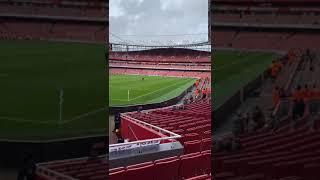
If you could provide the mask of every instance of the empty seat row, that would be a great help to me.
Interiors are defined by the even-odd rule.
[[[109,170],[109,180],[125,180],[129,178],[132,179],[162,180],[183,179],[189,178],[200,175],[207,174],[211,172],[211,151],[205,151],[201,153],[195,153],[184,155],[179,156],[181,157],[172,157],[156,160],[153,162],[148,162],[132,165],[125,167],[114,168]]]

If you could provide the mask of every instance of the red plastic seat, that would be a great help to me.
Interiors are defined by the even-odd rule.
[[[199,153],[193,153],[191,154],[183,155],[180,157],[181,161],[180,163],[179,174],[180,178],[190,178],[196,176],[200,174],[199,171],[199,166],[201,162],[201,154]]]
[[[185,134],[184,137],[184,142],[189,141],[200,140],[200,137],[198,133],[187,133],[189,134]]]
[[[196,140],[194,141],[190,141],[184,142],[184,149],[185,147],[184,152],[186,154],[200,152],[201,150],[201,142],[200,140]]]
[[[185,179],[187,180],[211,180],[211,175],[205,174],[206,175],[201,175],[190,178]]]
[[[303,177],[309,180],[316,180],[318,178],[317,175],[320,168],[320,163],[310,163],[312,164],[308,164],[304,165],[303,172]]]
[[[109,169],[109,173],[117,172],[118,171],[125,170],[125,168],[123,167],[119,167],[115,168]]]
[[[112,180],[125,180],[126,179],[125,176],[125,170],[119,170],[121,171],[117,171],[110,173],[109,174],[109,179]]]
[[[201,153],[201,158],[200,171],[205,173],[210,174],[211,172],[211,151],[205,151]]]
[[[207,138],[211,138],[212,134],[211,136],[211,130],[207,130],[209,131],[205,131],[203,134],[203,138],[202,136],[203,139]]]
[[[126,177],[130,177],[130,179],[153,179],[154,173],[154,164],[151,162],[148,162],[144,163],[133,165],[127,167],[126,176]]]
[[[180,159],[176,157],[172,157],[174,158],[168,158],[157,160],[155,162],[155,173],[154,180],[172,180],[179,179],[179,173]]]
[[[211,146],[212,142],[211,144],[211,138],[205,138],[207,139],[202,139],[201,150],[201,151],[210,150],[211,150]]]

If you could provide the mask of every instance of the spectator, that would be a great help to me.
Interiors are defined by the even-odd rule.
[[[202,91],[202,98],[205,99],[206,97],[206,89],[205,87]]]
[[[248,112],[243,116],[242,121],[243,121],[244,133],[250,132],[248,131],[249,127],[250,115]]]
[[[185,105],[188,104],[188,98],[185,98],[183,101],[184,106]]]
[[[21,169],[19,170],[17,179],[20,180],[34,180],[35,178],[35,171],[36,167],[35,162],[31,153],[27,153],[23,160],[23,163]]]
[[[299,84],[293,94],[293,106],[292,115],[294,120],[296,120],[298,118],[303,116],[305,108],[305,104],[303,100],[303,92],[300,85]]]
[[[189,100],[189,104],[192,103],[194,99],[192,95]]]
[[[271,66],[270,64],[270,68],[271,78],[273,82],[274,82],[277,76],[279,71],[280,71],[281,66],[275,61],[273,59]]]
[[[195,97],[197,98],[200,92],[201,91],[197,88],[195,91]]]
[[[240,111],[239,114],[238,112],[234,121],[233,128],[233,135],[237,137],[239,135],[243,133],[244,133],[244,126],[243,121],[244,117],[242,115]]]
[[[116,115],[114,117],[114,128],[113,132],[116,132],[120,127],[120,122],[121,124],[120,120],[121,121],[120,117],[120,113],[116,113]]]
[[[257,124],[254,120],[250,118],[249,120],[248,118],[248,133],[250,133],[254,132],[257,128]]]
[[[266,128],[271,129],[272,129],[272,131],[276,130],[278,128],[279,124],[280,123],[279,118],[276,117],[272,114],[270,114],[268,123],[266,124]]]
[[[252,120],[255,122],[256,126],[254,130],[260,129],[260,128],[264,127],[265,123],[265,120],[264,115],[261,109],[257,106],[255,106],[255,107],[252,114]]]
[[[306,60],[312,62],[312,58],[313,60],[312,55],[309,48],[307,48],[306,52],[305,56],[306,54]]]
[[[279,90],[279,94],[278,92],[279,95],[279,99],[287,97],[287,96],[283,88],[281,87]]]
[[[196,88],[198,88],[199,82],[199,80],[196,80],[196,82],[194,84]]]
[[[279,87],[277,86],[276,85],[272,91],[272,101],[273,105],[272,109],[275,109],[278,103],[279,103],[280,97]]]
[[[303,99],[306,103],[309,99],[310,95],[310,91],[307,84],[305,84],[305,86],[301,93],[302,93]]]
[[[118,143],[124,143],[124,138],[121,136],[119,136],[117,142]]]
[[[317,112],[318,106],[318,100],[316,99],[317,97],[317,93],[318,91],[315,83],[314,82],[312,89],[310,89],[309,94],[309,104],[308,102],[310,111],[311,114],[315,114]]]

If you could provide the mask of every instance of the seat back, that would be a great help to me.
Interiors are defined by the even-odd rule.
[[[131,179],[153,179],[154,173],[154,164],[151,162],[146,162],[148,163],[143,163],[129,166],[127,167],[126,176],[127,177]]]
[[[201,153],[201,162],[200,171],[204,173],[209,174],[211,173],[211,152],[209,151],[205,151]]]
[[[181,161],[180,163],[179,174],[180,178],[184,179],[193,177],[198,175],[199,174],[199,166],[201,162],[201,154],[199,153],[191,153],[193,154],[189,154],[180,156]]]
[[[187,133],[189,134],[185,134],[184,137],[184,142],[189,141],[200,140],[200,137],[198,133]]]
[[[180,159],[176,158],[175,159],[167,160],[163,160],[155,161],[155,173],[154,180],[178,180],[179,178],[179,173]]]
[[[186,179],[187,180],[211,180],[211,176],[207,174],[203,174],[205,175],[201,175]]]
[[[185,147],[184,153],[186,154],[200,152],[201,150],[201,142],[200,140],[196,140],[194,141],[190,141],[184,142],[184,149]]]
[[[121,171],[117,171],[110,173],[109,174],[109,179],[112,180],[125,180],[126,179],[125,174],[125,170],[119,170]]]
[[[211,138],[205,138],[207,139],[202,139],[201,150],[201,151],[210,150],[211,150]]]

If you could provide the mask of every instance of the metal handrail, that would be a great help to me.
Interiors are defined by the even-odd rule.
[[[159,127],[153,125],[139,120],[131,117],[124,114],[121,114],[121,117],[124,118],[128,119],[143,125],[146,127],[148,127],[154,130],[158,130],[156,131],[159,132],[163,134],[165,133],[169,134],[169,137],[155,138],[153,139],[141,140],[130,142],[115,144],[111,144],[109,145],[109,149],[111,148],[123,146],[135,144],[139,144],[152,141],[158,141],[171,140],[181,138],[182,136],[172,132]]]

